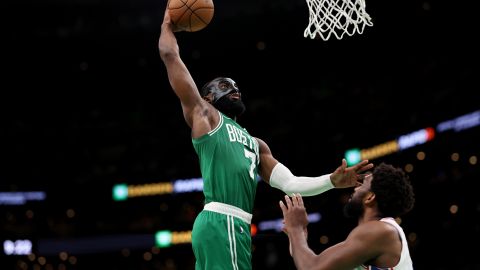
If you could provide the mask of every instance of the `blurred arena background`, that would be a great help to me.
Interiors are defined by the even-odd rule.
[[[170,87],[157,50],[157,42],[166,1],[32,0],[5,0],[0,4],[2,12],[2,83],[0,143],[0,269],[80,269],[194,269],[194,260],[189,241],[189,231],[203,203],[197,160],[179,104]],[[375,164],[385,161],[404,168],[410,174],[416,193],[416,207],[400,221],[407,233],[415,269],[480,269],[477,244],[480,240],[480,142],[479,46],[476,11],[465,3],[444,1],[408,1],[404,2],[367,0],[367,9],[375,25],[366,28],[363,34],[326,42],[302,37],[309,18],[306,3],[300,0],[216,1],[215,16],[210,25],[200,32],[177,34],[182,56],[199,86],[216,76],[229,76],[235,79],[242,90],[248,112],[239,120],[253,135],[266,140],[275,156],[298,175],[317,175],[332,172],[345,156],[354,159],[363,153]],[[287,237],[279,231],[281,212],[277,205],[283,193],[259,182],[252,229],[254,269],[295,269],[288,251]],[[355,222],[343,218],[341,209],[351,190],[335,190],[305,200],[311,218],[309,241],[313,249],[318,252],[346,237]]]

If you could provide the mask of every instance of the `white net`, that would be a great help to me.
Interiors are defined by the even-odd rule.
[[[330,38],[332,34],[338,39],[342,39],[345,33],[350,36],[356,33],[362,34],[366,25],[371,27],[373,24],[370,17],[365,10],[365,0],[306,0],[309,8],[309,23],[304,32],[304,37],[309,37],[313,39],[321,38],[326,41]]]

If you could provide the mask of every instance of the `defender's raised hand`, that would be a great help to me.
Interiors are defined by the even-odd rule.
[[[307,227],[308,223],[307,213],[301,195],[297,194],[294,194],[291,199],[288,195],[285,195],[285,205],[282,200],[279,203],[283,214],[284,220],[284,226],[283,231],[288,234],[292,230],[299,229],[303,230]]]
[[[284,226],[283,230],[288,236],[288,232],[292,232],[296,228],[303,228],[303,233],[306,241],[308,236],[308,232],[307,228],[308,222],[307,214],[306,210],[304,206],[303,200],[300,194],[294,195],[291,200],[286,194],[285,197],[286,205],[281,201],[279,202],[284,218],[283,222]],[[289,252],[292,257],[293,253],[291,242],[289,242]]]

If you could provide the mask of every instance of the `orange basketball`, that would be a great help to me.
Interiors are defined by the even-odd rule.
[[[214,7],[213,0],[169,0],[167,6],[168,4],[168,10],[172,23],[176,26],[179,31],[183,31],[192,32],[198,31],[204,28],[209,24],[213,17],[214,11]]]

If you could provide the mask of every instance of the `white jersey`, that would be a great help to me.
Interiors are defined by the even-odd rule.
[[[382,221],[391,224],[396,228],[400,236],[402,243],[402,249],[400,259],[398,264],[393,267],[386,268],[382,268],[371,265],[361,265],[353,270],[413,270],[413,264],[411,259],[405,234],[402,228],[397,223],[393,218],[383,218],[379,221]]]

